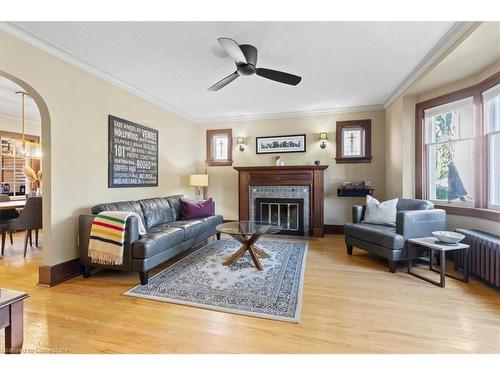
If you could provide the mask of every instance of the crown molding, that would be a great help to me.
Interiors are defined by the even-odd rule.
[[[1,21],[0,24],[0,29],[30,44],[39,49],[89,73],[107,82],[128,92],[177,115],[192,122],[196,122],[195,118],[181,110],[178,109],[156,97],[121,80],[95,66],[76,56],[62,48],[39,37],[23,27],[12,22]]]
[[[473,31],[480,23],[476,22],[464,22],[455,22],[450,29],[424,57],[396,89],[393,93],[389,95],[383,103],[384,108],[387,108],[430,68],[441,58],[445,55],[447,51],[451,48],[465,35]]]
[[[246,115],[226,116],[202,119],[197,121],[197,123],[204,124],[234,122],[240,122],[258,120],[280,119],[289,118],[297,118],[317,116],[323,116],[335,114],[362,112],[384,110],[384,107],[381,103],[376,105],[345,107],[298,111],[262,114],[252,114]]]

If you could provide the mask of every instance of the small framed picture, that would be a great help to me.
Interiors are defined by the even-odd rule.
[[[259,154],[282,153],[306,152],[306,134],[301,134],[297,135],[275,136],[256,137],[256,153]]]

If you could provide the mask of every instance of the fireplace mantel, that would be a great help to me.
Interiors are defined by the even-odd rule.
[[[309,186],[310,196],[310,232],[314,236],[323,237],[324,233],[324,170],[329,167],[326,165],[291,165],[289,166],[248,166],[234,167],[239,173],[239,220],[249,220],[249,187],[252,186],[298,185]]]

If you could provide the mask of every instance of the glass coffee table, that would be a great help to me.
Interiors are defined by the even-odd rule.
[[[251,221],[238,221],[236,222],[230,222],[221,224],[216,227],[216,230],[229,235],[242,244],[239,250],[237,251],[223,263],[225,266],[229,266],[234,263],[247,251],[249,252],[257,270],[263,270],[259,258],[268,258],[270,257],[266,252],[254,244],[262,235],[269,234],[274,234],[280,232],[283,228],[278,225],[274,225],[266,223]]]

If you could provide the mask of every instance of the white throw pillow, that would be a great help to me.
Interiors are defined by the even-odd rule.
[[[397,207],[398,199],[392,199],[381,203],[376,199],[369,195],[366,195],[366,209],[364,218],[364,222],[374,224],[387,225],[396,226],[396,219]]]

